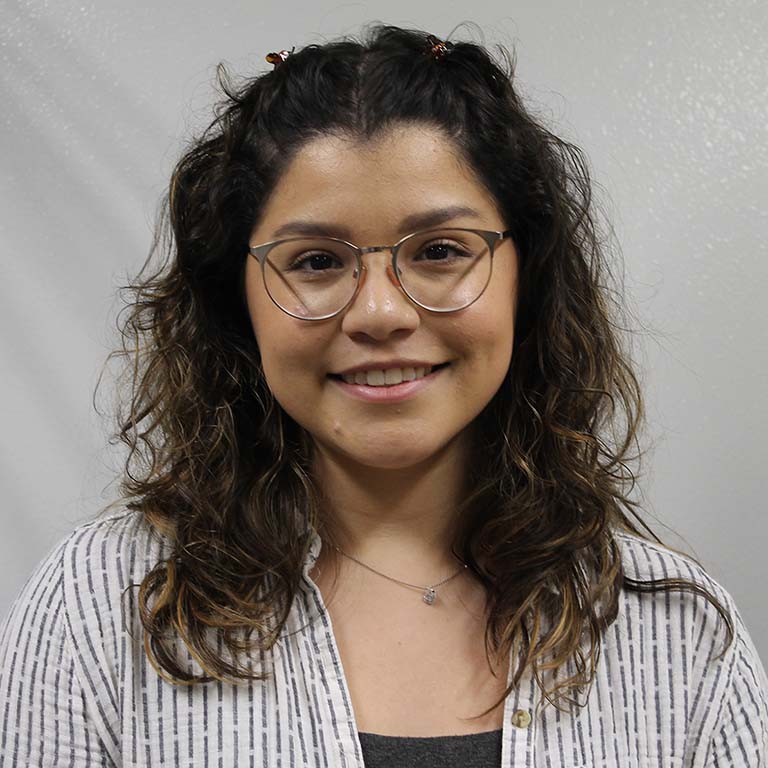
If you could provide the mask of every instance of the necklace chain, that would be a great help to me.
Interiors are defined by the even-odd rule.
[[[437,597],[436,588],[444,584],[458,576],[468,567],[467,564],[463,564],[459,570],[451,576],[438,583],[431,586],[423,586],[411,584],[386,575],[367,565],[356,558],[343,552],[338,546],[333,545],[336,550],[344,556],[354,561],[363,567],[389,580],[414,589],[417,589],[424,592],[423,599],[426,604],[432,605]]]

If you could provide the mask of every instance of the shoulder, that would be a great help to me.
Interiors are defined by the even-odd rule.
[[[641,669],[641,678],[670,711],[677,709],[685,712],[689,731],[710,761],[714,759],[730,764],[726,754],[737,745],[752,760],[766,757],[768,753],[768,680],[761,660],[741,614],[730,592],[691,557],[628,533],[618,532],[614,534],[621,551],[625,576],[641,582],[669,580],[672,584],[669,589],[623,588],[619,603],[619,613],[610,636],[611,655],[622,653]],[[712,600],[716,601],[730,620],[730,625]]]
[[[140,514],[126,511],[81,524],[59,542],[35,568],[0,625],[0,710],[13,720],[18,741],[26,751],[25,764],[48,764],[49,757],[61,751],[91,762],[96,744],[106,763],[107,754],[119,760],[121,721],[121,699],[133,649],[127,636],[138,636],[136,614],[130,608],[123,613],[123,594],[129,586],[138,582],[164,554],[168,544],[146,524]],[[62,718],[63,728],[55,731],[43,724],[57,722]],[[4,746],[0,744],[0,764],[3,759]]]
[[[706,572],[704,568],[691,557],[685,554],[671,549],[663,545],[624,531],[616,531],[614,536],[620,548],[626,575],[632,578],[645,580],[670,578],[675,579],[686,578],[717,593],[723,597],[727,597],[727,591]]]
[[[624,612],[625,621],[632,622],[645,630],[646,639],[657,643],[662,632],[670,633],[667,642],[673,646],[684,646],[692,652],[712,654],[718,644],[724,644],[728,638],[728,623],[723,613],[729,618],[735,639],[742,640],[747,632],[732,595],[693,558],[659,544],[625,532],[616,532],[615,537],[620,549],[625,577],[640,584],[635,588],[626,582],[622,591],[620,610]],[[648,586],[647,582],[666,582]]]
[[[124,510],[108,516],[95,519],[77,526],[62,542],[59,551],[63,581],[67,596],[72,596],[86,588],[96,596],[103,595],[105,589],[110,590],[117,585],[124,588],[143,578],[156,563],[170,554],[170,542],[147,523],[143,515],[138,511]]]
[[[104,662],[100,648],[108,648],[132,620],[122,610],[123,594],[133,585],[138,585],[157,562],[168,554],[170,544],[149,525],[139,512],[122,511],[80,524],[58,542],[35,568],[13,603],[5,619],[0,637],[4,643],[12,643],[43,630],[50,632],[55,628],[69,643],[76,654],[84,653],[86,648],[95,657],[91,661]]]
[[[157,562],[167,556],[170,551],[170,542],[147,523],[141,513],[129,510],[122,510],[108,516],[100,517],[80,524],[58,542],[35,568],[16,601],[24,601],[41,589],[58,590],[70,613],[78,606],[105,601],[118,589],[123,589],[141,580]]]
[[[98,658],[92,660],[107,664],[107,656],[117,640],[124,632],[138,629],[135,595],[139,585],[156,564],[170,554],[170,542],[149,525],[141,512],[128,510],[87,522],[74,529],[64,540],[60,549],[62,598],[69,631],[73,638],[92,636],[98,639],[98,649],[95,642],[91,647]]]

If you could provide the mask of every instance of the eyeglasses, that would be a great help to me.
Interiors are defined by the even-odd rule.
[[[363,281],[366,268],[362,261],[362,254],[390,250],[393,262],[387,268],[390,279],[398,284],[409,299],[430,312],[449,313],[468,307],[481,296],[491,279],[494,252],[499,243],[513,234],[512,229],[503,232],[461,228],[438,228],[411,233],[391,246],[360,247],[338,238],[321,236],[288,238],[249,247],[249,253],[259,260],[267,292],[274,303],[289,316],[311,321],[328,319],[343,311],[354,299]]]

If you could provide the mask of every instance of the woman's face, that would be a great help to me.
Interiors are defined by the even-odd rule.
[[[468,428],[501,386],[511,361],[517,291],[517,255],[511,239],[503,240],[495,250],[492,279],[480,299],[456,313],[436,314],[415,305],[389,278],[390,251],[374,252],[362,256],[369,272],[352,304],[334,318],[312,322],[291,317],[276,306],[266,292],[257,258],[247,258],[245,278],[248,307],[268,386],[283,409],[312,436],[316,448],[329,458],[380,469],[403,469],[435,458],[445,450],[467,448]],[[333,235],[362,246],[393,244],[409,232],[401,231],[403,219],[432,210],[457,206],[474,209],[476,215],[460,215],[439,225],[501,231],[507,228],[494,200],[460,159],[449,140],[436,129],[401,125],[370,144],[356,144],[333,135],[312,140],[294,157],[274,190],[249,243],[256,245],[277,239],[276,229],[295,220],[329,225]],[[450,364],[421,389],[400,402],[367,402],[352,396],[330,375],[365,363],[401,359]]]

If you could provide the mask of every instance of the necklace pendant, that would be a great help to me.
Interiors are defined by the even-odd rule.
[[[429,605],[433,604],[436,598],[436,590],[430,586],[425,592],[423,596],[423,601]]]

